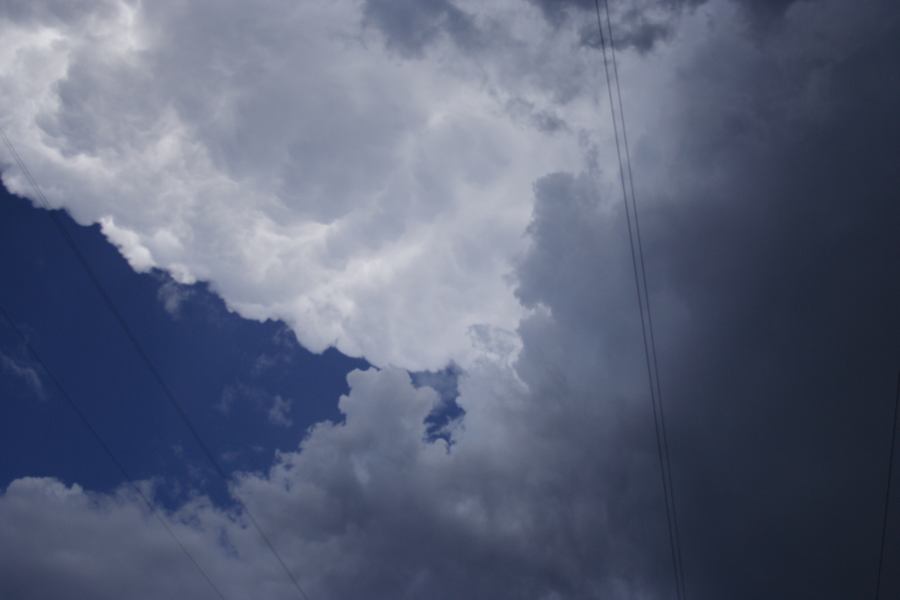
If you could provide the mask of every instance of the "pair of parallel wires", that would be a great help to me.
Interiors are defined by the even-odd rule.
[[[654,329],[647,280],[644,254],[637,206],[627,130],[608,0],[603,0],[603,12],[599,0],[595,0],[595,8],[612,123],[629,240],[630,251],[641,326],[642,340],[651,401],[661,482],[664,494],[666,520],[676,596],[677,600],[685,600],[685,588],[682,558],[669,446],[659,373]],[[604,32],[604,15],[606,32]]]
[[[603,0],[603,11],[599,0],[595,0],[595,8],[613,129],[628,232],[632,263],[640,317],[644,352],[652,406],[662,487],[664,492],[666,517],[676,596],[680,600],[685,600],[685,583],[670,455],[660,381],[654,330],[647,283],[645,263],[626,125],[608,0]],[[896,446],[898,412],[900,414],[900,373],[898,373],[897,386],[892,417],[886,487],[883,508],[881,537],[874,599],[879,600],[883,576],[883,570]],[[609,53],[607,49],[607,35],[609,43]],[[604,15],[606,28],[604,33]]]
[[[190,433],[215,472],[227,485],[231,480],[201,435],[172,389],[167,383],[99,278],[97,274],[67,228],[61,216],[54,210],[37,181],[4,130],[0,127],[0,136],[15,162],[33,190],[35,199],[48,213],[51,219],[117,323],[179,417]],[[126,469],[74,399],[64,388],[7,310],[0,306],[0,315],[16,332],[31,356],[42,368],[85,427],[154,515],[219,598],[225,600],[223,593],[177,535],[151,501],[134,482]],[[232,496],[286,575],[299,597],[306,600],[310,599],[247,505],[233,490]]]

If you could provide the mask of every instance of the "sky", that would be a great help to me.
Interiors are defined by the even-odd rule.
[[[303,598],[268,547],[269,541],[309,598],[504,598],[650,600],[676,597],[619,170],[594,4],[583,0],[356,0],[249,3],[233,1],[11,0],[0,3],[0,125],[42,188],[53,213],[45,208],[6,148],[0,149],[0,302],[27,338],[0,324],[0,596],[14,598],[218,598],[270,597]],[[852,598],[875,595],[900,347],[900,9],[891,0],[619,0],[610,5],[652,310],[687,599]],[[222,482],[117,323],[53,223],[55,216],[68,231],[228,477]],[[900,491],[890,497],[881,597],[900,594]],[[129,473],[123,476],[78,419],[52,378],[59,380]],[[150,512],[137,490],[151,500],[168,529]],[[36,348],[54,378],[28,351]]]
[[[81,228],[68,220],[64,221],[133,328],[203,430],[204,438],[231,470],[262,468],[272,460],[275,450],[290,450],[309,425],[324,420],[340,420],[335,398],[346,391],[346,373],[368,365],[331,350],[319,356],[301,348],[283,323],[249,321],[233,315],[204,285],[181,286],[162,273],[136,274],[95,227]],[[167,492],[211,491],[228,500],[195,446],[187,442],[189,434],[120,330],[46,212],[6,193],[2,205],[2,279],[11,283],[2,303],[54,374],[77,401],[136,478],[167,477]],[[107,491],[123,483],[122,477],[71,410],[16,331],[4,321],[2,353],[5,412],[2,454],[16,459],[2,462],[3,486],[22,476],[47,475]]]

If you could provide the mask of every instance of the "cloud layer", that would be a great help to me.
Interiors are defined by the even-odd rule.
[[[603,130],[588,130],[581,110],[601,91],[582,82],[580,70],[552,71],[553,50],[587,54],[576,25],[549,25],[540,9],[496,34],[497,45],[470,49],[483,62],[488,93],[434,82],[434,62],[459,51],[441,42],[385,45],[386,70],[414,83],[396,90],[376,86],[354,101],[426,95],[449,113],[439,119],[431,142],[467,135],[480,143],[451,145],[429,173],[467,188],[457,195],[391,205],[399,195],[362,202],[355,175],[388,183],[395,159],[362,147],[350,155],[346,177],[317,168],[315,184],[289,176],[278,151],[299,142],[292,134],[308,130],[269,124],[274,150],[255,143],[246,134],[213,145],[224,153],[186,164],[184,173],[229,173],[229,186],[253,181],[254,197],[174,187],[172,205],[72,207],[84,219],[113,214],[106,228],[138,265],[144,246],[159,266],[149,223],[164,223],[172,210],[206,213],[225,207],[206,231],[205,220],[178,217],[190,237],[207,236],[176,255],[193,276],[211,278],[231,304],[256,316],[281,316],[276,303],[237,301],[241,293],[280,298],[279,258],[261,268],[242,249],[254,248],[254,237],[228,257],[236,272],[198,270],[248,229],[266,235],[300,224],[361,223],[344,253],[315,255],[329,275],[322,281],[359,276],[350,257],[381,253],[399,229],[426,246],[447,243],[449,262],[416,263],[430,275],[405,288],[400,276],[357,308],[366,315],[358,330],[347,324],[338,293],[324,323],[291,321],[306,344],[318,338],[303,327],[341,327],[340,344],[410,368],[464,354],[458,401],[466,415],[448,426],[454,444],[427,434],[426,417],[439,401],[438,393],[413,386],[406,371],[395,367],[352,373],[350,394],[340,400],[344,423],[322,423],[266,473],[243,474],[232,491],[247,502],[312,598],[670,598],[671,576],[623,214]],[[669,420],[689,596],[693,598],[853,597],[874,583],[889,407],[900,356],[899,79],[887,75],[897,54],[900,24],[891,1],[793,3],[762,29],[732,2],[709,2],[681,19],[662,51],[627,50],[621,57]],[[0,592],[25,598],[81,589],[85,598],[204,596],[203,582],[127,493],[94,494],[49,479],[19,479],[0,497]],[[242,517],[198,499],[169,515],[200,561],[231,595],[293,596],[283,575]],[[469,6],[433,3],[435,12],[413,15],[455,30],[465,14],[483,32],[488,22]],[[203,123],[210,87],[184,86],[197,96],[196,119],[186,140],[214,140],[225,134]],[[404,314],[396,326],[415,328],[403,335],[372,324],[413,300],[434,310],[433,323],[419,313]],[[573,135],[552,143],[557,134],[515,114],[556,114]],[[274,180],[324,199],[332,192],[347,204],[282,199]],[[535,45],[514,43],[516,27],[563,28]],[[405,130],[402,122],[369,124],[366,137],[380,144]],[[540,139],[547,163],[514,146]],[[481,351],[469,355],[455,338],[470,333]],[[523,76],[522,56],[538,59],[533,80]],[[47,173],[78,173],[47,158]],[[454,334],[437,342],[428,327],[445,327]],[[433,343],[432,360],[408,358]],[[95,164],[76,153],[58,163]],[[258,107],[260,127],[277,108]],[[280,98],[277,88],[245,102]],[[445,215],[460,219],[450,225],[430,225]],[[260,61],[246,59],[251,78]],[[444,132],[439,121],[461,119]],[[112,576],[107,561],[125,566]]]

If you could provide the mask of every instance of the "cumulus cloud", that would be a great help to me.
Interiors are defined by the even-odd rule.
[[[896,7],[889,1],[844,2],[795,3],[764,40],[747,30],[746,12],[730,2],[711,2],[682,20],[663,53],[623,55],[622,77],[628,107],[666,399],[687,580],[692,597],[754,599],[777,593],[788,597],[847,598],[870,586],[880,526],[884,456],[898,352],[900,278],[897,147],[899,82],[889,77],[899,38]],[[396,367],[353,372],[339,406],[346,419],[315,426],[294,452],[281,453],[268,472],[242,474],[231,488],[251,509],[313,598],[665,598],[671,591],[661,495],[621,202],[608,157],[588,140],[574,169],[547,164],[528,176],[529,191],[514,203],[528,205],[527,234],[513,245],[514,321],[457,321],[479,350],[456,376],[457,402],[465,414],[452,428],[453,442],[429,435],[427,420],[442,398]],[[76,589],[91,597],[119,597],[129,580],[133,596],[209,595],[171,544],[126,493],[94,494],[49,479],[14,481],[1,500],[0,591],[27,599]],[[291,596],[293,590],[241,515],[197,499],[168,516],[204,565],[234,595]],[[553,85],[555,104],[566,123],[579,123],[579,85]],[[520,64],[500,58],[496,81],[515,81]],[[104,558],[121,561],[129,568],[112,576],[98,566]],[[440,41],[407,59],[420,67]],[[434,339],[398,341],[396,349],[431,343]],[[569,52],[578,47],[577,31],[570,27]],[[172,577],[149,582],[162,567]],[[542,70],[541,85],[556,80]],[[478,204],[455,207],[479,213]]]
[[[68,486],[50,478],[23,478],[10,483],[0,501],[2,543],[0,547],[4,574],[3,592],[6,597],[25,598],[78,596],[105,599],[128,597],[148,599],[168,597],[217,598],[170,536],[133,492],[123,489],[107,495],[88,492],[76,485]],[[231,594],[251,595],[252,586],[288,597],[276,582],[253,581],[250,552],[242,556],[253,544],[253,538],[244,538],[247,531],[239,521],[199,499],[166,517],[179,539],[222,589]],[[248,539],[251,546],[243,546]]]
[[[537,444],[512,445],[525,433],[547,434],[563,424],[556,419],[536,432],[517,418],[509,427],[477,418],[463,433],[457,450],[449,452],[444,441],[426,442],[424,419],[439,400],[429,388],[414,388],[405,372],[395,370],[356,372],[350,378],[352,393],[340,401],[346,424],[319,424],[297,452],[282,454],[266,476],[246,475],[233,488],[248,505],[312,597],[354,597],[362,594],[383,597],[546,597],[590,591],[632,589],[637,584],[605,582],[593,561],[619,562],[624,545],[613,551],[615,540],[596,537],[597,528],[605,529],[610,515],[595,510],[591,484],[563,502],[548,504],[546,513],[534,512],[537,497],[553,498],[575,467],[553,451],[551,464],[538,457],[560,445],[552,436]],[[16,480],[0,500],[6,544],[0,552],[12,552],[19,539],[31,534],[56,551],[43,561],[30,560],[33,545],[26,544],[16,560],[3,561],[3,589],[25,599],[68,587],[98,598],[114,597],[127,584],[165,564],[169,576],[150,586],[136,585],[137,597],[157,597],[183,584],[193,597],[212,596],[173,544],[128,494],[96,495],[49,480]],[[206,570],[234,596],[265,588],[269,597],[286,598],[295,594],[260,540],[240,519],[200,500],[168,516]],[[503,404],[490,410],[512,414],[539,409],[513,380],[503,391]],[[111,557],[130,566],[123,574],[108,579],[98,566]],[[113,541],[123,528],[134,533],[124,546]],[[503,373],[484,372],[491,385],[503,385]],[[64,555],[71,567],[54,564]],[[50,581],[44,586],[35,586],[36,577]],[[91,529],[96,529],[89,544],[83,541]],[[53,523],[44,519],[44,513],[55,514]],[[578,437],[590,432],[584,423]],[[572,543],[582,548],[574,556]]]
[[[390,41],[391,15],[407,15],[416,22],[456,14],[449,3],[390,9],[377,2],[364,11],[353,1],[288,3],[261,11],[240,2],[146,3],[112,0],[72,4],[47,1],[7,3],[0,18],[4,43],[0,55],[3,125],[55,206],[64,206],[81,223],[97,223],[136,270],[165,269],[181,284],[206,279],[232,309],[249,318],[286,320],[306,347],[319,352],[332,344],[345,353],[414,369],[441,369],[450,359],[466,364],[474,354],[466,331],[476,325],[514,329],[521,312],[506,279],[529,215],[529,187],[535,173],[580,164],[584,140],[595,124],[588,96],[567,116],[574,122],[566,135],[506,114],[504,107],[513,97],[529,103],[539,115],[556,96],[584,87],[570,74],[589,73],[595,56],[570,52],[576,34],[548,38],[538,10],[520,11],[488,63],[471,57],[452,42],[436,42],[410,61],[399,58]],[[15,193],[32,194],[18,169],[7,164],[3,181]],[[499,3],[483,10],[512,14],[513,7]]]

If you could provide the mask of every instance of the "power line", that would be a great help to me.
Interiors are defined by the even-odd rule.
[[[0,315],[21,339],[24,346],[34,361],[40,365],[42,369],[79,419],[104,452],[110,459],[133,490],[143,501],[151,512],[156,518],[220,599],[225,600],[225,596],[176,534],[150,500],[136,484],[123,464],[117,457],[98,431],[92,424],[78,404],[57,379],[46,363],[6,309],[0,304]]]
[[[644,353],[650,392],[657,446],[657,452],[664,495],[667,527],[677,598],[685,598],[683,571],[673,485],[671,474],[671,462],[663,406],[655,339],[646,274],[645,262],[635,195],[633,170],[631,164],[624,110],[618,73],[608,0],[604,0],[604,4],[612,58],[613,70],[611,75],[599,0],[595,0],[595,7],[615,140],[628,232],[634,278],[640,316]],[[613,95],[613,81],[615,84],[619,115],[617,120],[616,105]],[[622,127],[622,144],[619,137],[619,119]],[[629,183],[632,199],[629,205]]]
[[[656,384],[656,394],[661,430],[672,513],[672,518],[680,577],[679,582],[681,596],[686,597],[685,586],[684,569],[681,552],[680,537],[677,515],[674,484],[673,480],[661,381],[656,348],[655,333],[650,302],[640,224],[639,213],[637,208],[636,193],[623,103],[610,15],[609,0],[604,0],[606,17],[619,110],[631,196],[638,252],[644,292],[651,352]]]
[[[888,521],[890,500],[891,492],[897,428],[898,407],[900,407],[900,372],[898,372],[897,387],[896,391],[892,422],[892,429],[888,465],[888,472],[884,503],[882,529],[875,595],[875,600],[879,600],[881,586],[883,565]]]
[[[24,162],[4,130],[0,127],[0,135],[19,168],[23,173],[31,186],[39,203],[47,210],[51,219],[88,276],[91,282],[136,352],[142,360],[167,399],[185,425],[216,473],[226,484],[230,479],[208,446],[204,441],[175,394],[149,356],[100,280],[59,215],[52,208],[36,179]],[[252,525],[275,558],[300,596],[306,600],[310,599],[268,537],[264,532],[250,509],[233,490],[232,494]]]

